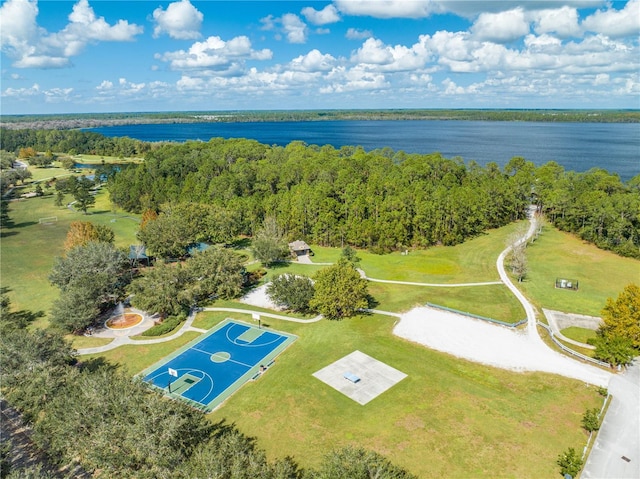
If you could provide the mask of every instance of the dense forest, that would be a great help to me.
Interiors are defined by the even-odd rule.
[[[447,159],[438,154],[420,155],[385,149],[366,151],[359,147],[334,148],[294,142],[284,147],[264,145],[252,140],[213,138],[209,142],[165,143],[147,143],[127,138],[108,138],[98,134],[73,130],[1,130],[2,150],[14,151],[29,146],[39,151],[70,152],[120,156],[145,155],[145,163],[126,168],[110,178],[108,186],[113,202],[130,212],[161,211],[167,204],[186,203],[212,205],[224,218],[233,218],[232,233],[252,235],[267,216],[274,217],[290,239],[301,239],[321,245],[362,247],[379,252],[408,247],[456,244],[492,228],[523,218],[529,204],[535,203],[556,227],[625,256],[640,258],[640,174],[624,184],[617,175],[601,169],[580,173],[565,170],[554,161],[538,167],[522,158],[515,157],[501,170],[494,162],[482,167],[472,162],[466,165],[460,158]]]

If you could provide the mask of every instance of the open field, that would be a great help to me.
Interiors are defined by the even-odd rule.
[[[505,477],[499,471],[508,471],[507,477],[554,477],[557,473],[556,456],[569,446],[581,450],[587,439],[579,424],[585,410],[601,406],[602,400],[593,387],[553,375],[538,373],[521,374],[475,364],[410,343],[391,335],[394,318],[371,315],[344,320],[302,324],[264,318],[268,327],[297,335],[298,339],[261,378],[245,385],[209,417],[214,421],[225,420],[235,424],[246,434],[257,437],[259,447],[264,448],[271,458],[293,455],[303,467],[317,464],[324,453],[335,447],[358,445],[376,450],[420,477]],[[312,373],[355,350],[359,350],[405,373],[409,376],[364,407],[312,377]],[[125,346],[99,356],[121,365],[129,375],[138,373],[198,335],[189,332],[177,340],[162,344]],[[251,323],[250,314],[205,312],[196,321],[197,327],[210,327],[228,317]]]
[[[421,477],[499,477],[504,470],[509,477],[553,477],[557,472],[555,460],[559,452],[570,446],[580,450],[587,438],[579,427],[585,409],[602,405],[593,388],[578,382],[543,374],[519,374],[474,364],[409,343],[390,335],[394,319],[373,315],[336,322],[325,321],[303,325],[268,319],[269,327],[299,335],[298,341],[281,356],[265,376],[245,386],[210,417],[215,421],[222,419],[235,423],[247,434],[256,436],[271,458],[291,454],[304,465],[317,464],[323,454],[332,448],[350,444],[374,449]],[[361,406],[312,377],[312,373],[355,350],[359,350],[409,375],[406,379],[365,406]],[[248,322],[249,315],[226,315]]]
[[[65,207],[55,207],[53,196],[48,196],[11,202],[9,214],[14,226],[2,231],[0,272],[2,279],[2,285],[11,289],[10,296],[14,308],[48,312],[53,301],[57,296],[57,291],[47,280],[55,258],[63,253],[63,244],[71,221],[90,221],[108,226],[115,231],[117,246],[125,247],[136,242],[135,233],[138,228],[138,219],[133,215],[126,215],[121,212],[111,210],[106,192],[102,192],[97,195],[95,207],[90,209],[88,216]],[[39,218],[57,216],[58,221],[50,225],[42,225],[38,223]]]
[[[301,324],[265,318],[262,324],[300,337],[259,380],[246,385],[210,417],[236,423],[246,434],[258,437],[258,444],[272,458],[292,454],[303,467],[318,464],[322,455],[334,447],[357,444],[377,451],[421,477],[552,477],[557,474],[556,457],[569,446],[581,450],[587,439],[579,425],[584,411],[602,405],[595,389],[575,381],[544,373],[516,373],[472,363],[400,339],[390,334],[396,319],[377,315],[365,315],[344,320]],[[2,234],[2,282],[13,289],[12,298],[17,309],[47,310],[58,292],[46,282],[55,255],[60,255],[68,224],[74,220],[91,220],[113,228],[120,247],[136,242],[137,219],[111,210],[106,193],[101,193],[90,216],[55,207],[51,196],[11,203],[10,215],[16,225]],[[510,225],[458,246],[382,256],[359,252],[366,275],[383,279],[439,283],[496,281],[495,258],[504,247],[506,239],[519,225]],[[370,292],[378,302],[377,309],[403,312],[415,305],[431,302],[507,321],[520,321],[525,313],[503,285],[454,288],[443,288],[370,283]],[[406,379],[363,407],[314,378],[311,374],[357,349],[409,375]],[[566,252],[576,249],[575,238],[549,229],[528,249],[531,278],[522,288],[536,284],[538,271],[556,272],[565,268],[572,279],[585,266]],[[127,345],[99,355],[135,375],[199,335],[190,331],[174,341],[152,345]],[[600,261],[600,269],[621,269],[631,275],[638,263],[593,248],[589,253]],[[194,326],[207,329],[228,317],[251,323],[251,314],[206,312],[199,314]],[[270,270],[268,274],[291,272],[310,275],[322,267],[292,264]],[[316,248],[315,262],[333,262],[340,255],[340,249]],[[606,297],[611,289],[612,276],[585,289]],[[58,223],[51,226],[38,225],[38,217],[58,216]],[[90,338],[79,338],[75,347],[95,346]],[[235,301],[215,302],[214,306],[244,307]],[[538,303],[554,309],[563,309],[554,304]],[[538,249],[546,252],[542,258],[535,255]]]
[[[433,247],[423,250],[410,250],[406,256],[398,252],[380,255],[358,250],[357,254],[361,259],[360,267],[365,271],[368,277],[380,279],[413,282],[436,283],[456,283],[498,281],[499,277],[495,265],[495,261],[502,250],[506,247],[509,236],[523,228],[524,223],[520,222],[489,231],[485,234],[467,241],[463,245]],[[315,254],[311,259],[315,262],[334,262],[340,257],[340,249],[311,246]]]
[[[517,284],[523,292],[536,307],[595,316],[599,317],[608,297],[616,298],[628,283],[640,283],[640,261],[621,257],[582,241],[578,238],[549,226],[543,232],[536,241],[527,247],[529,270],[526,281]],[[559,277],[579,280],[579,291],[554,288],[555,279]]]

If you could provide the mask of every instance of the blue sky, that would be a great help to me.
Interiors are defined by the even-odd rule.
[[[0,113],[13,114],[145,111],[383,108],[640,108],[640,0],[606,2],[599,0],[462,1],[458,0],[210,1],[96,1],[4,0],[0,5],[1,76]]]

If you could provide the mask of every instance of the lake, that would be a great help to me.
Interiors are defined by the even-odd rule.
[[[425,153],[439,152],[447,158],[460,157],[467,163],[472,160],[483,166],[492,161],[503,167],[513,156],[521,156],[537,165],[554,160],[566,169],[581,172],[597,167],[616,173],[625,181],[640,173],[640,123],[572,123],[427,120],[363,121],[333,121],[207,123],[143,124],[93,128],[88,130],[114,137],[126,136],[148,142],[167,141],[208,140],[213,137],[254,139],[262,143],[282,146],[297,140],[310,144],[324,145],[329,144],[337,148],[348,145],[361,146],[366,150],[388,147],[410,153]]]

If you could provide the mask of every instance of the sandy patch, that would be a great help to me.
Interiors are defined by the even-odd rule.
[[[436,350],[444,352],[476,362],[514,371],[539,371],[553,373],[601,386],[607,386],[611,377],[611,373],[569,358],[548,348],[539,337],[532,337],[524,331],[517,331],[460,315],[426,307],[418,307],[403,315],[393,331],[396,335]]]
[[[278,311],[282,311],[284,308],[280,308],[273,303],[267,295],[266,292],[267,285],[266,284],[256,288],[241,298],[240,297],[240,302],[254,306]]]

